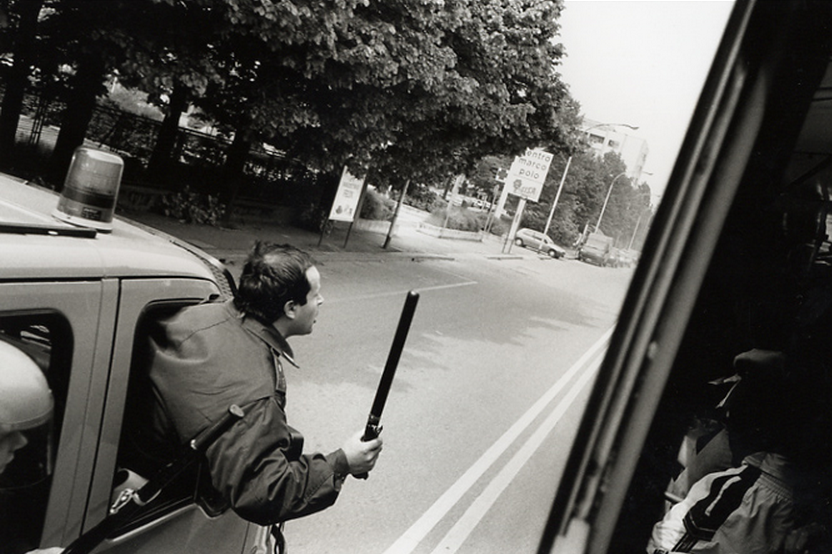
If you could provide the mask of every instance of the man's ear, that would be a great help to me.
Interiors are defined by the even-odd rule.
[[[294,319],[296,315],[296,310],[297,304],[292,300],[288,300],[284,305],[284,309],[283,309],[285,316],[289,319]]]

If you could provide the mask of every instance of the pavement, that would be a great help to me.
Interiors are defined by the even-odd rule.
[[[323,235],[295,227],[274,219],[250,218],[235,221],[227,227],[187,223],[149,212],[127,214],[126,217],[157,229],[194,245],[230,266],[241,267],[247,253],[256,240],[290,244],[308,252],[320,263],[331,261],[382,261],[402,258],[414,260],[429,259],[454,260],[468,258],[477,258],[499,260],[549,258],[531,250],[506,243],[503,238],[487,234],[482,241],[466,240],[433,237],[418,230],[417,226],[399,226],[385,248],[386,233],[381,233],[351,229],[349,223],[335,222],[331,233]]]

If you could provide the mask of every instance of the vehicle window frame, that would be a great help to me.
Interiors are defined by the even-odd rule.
[[[64,416],[41,541],[45,545],[66,544],[74,538],[82,527],[87,510],[89,489],[92,479],[105,395],[105,389],[112,343],[112,328],[100,326],[100,321],[114,318],[117,307],[117,283],[111,279],[86,281],[48,281],[0,282],[0,300],[5,314],[21,313],[54,312],[66,319],[72,332],[74,347],[68,365],[70,374]]]
[[[538,552],[567,552],[572,539],[584,543],[581,552],[606,552],[619,519],[623,502],[656,410],[691,316],[697,298],[737,192],[743,181],[767,182],[766,177],[749,171],[749,161],[762,140],[777,140],[781,150],[791,152],[787,146],[799,130],[776,126],[770,119],[782,116],[764,107],[775,105],[801,106],[800,99],[790,105],[778,88],[784,86],[782,75],[812,84],[818,69],[790,63],[789,56],[799,55],[783,43],[784,35],[767,33],[774,27],[795,32],[785,22],[793,23],[798,16],[776,3],[737,2],[735,7],[719,50],[643,252],[597,381],[604,384],[593,390],[554,503]],[[775,127],[790,134],[773,136]],[[769,134],[757,136],[766,125]],[[772,25],[772,21],[784,21],[784,25]],[[802,41],[812,45],[814,37]]]
[[[130,409],[141,410],[146,407],[139,404],[130,404],[129,399],[135,398],[144,393],[149,394],[149,378],[146,374],[149,368],[146,356],[146,348],[150,330],[154,326],[161,320],[171,316],[182,309],[199,303],[192,300],[160,300],[148,304],[142,312],[136,326],[134,344],[134,355],[130,370],[130,381],[127,391],[128,403],[125,407],[123,430],[118,447],[119,452],[117,469],[129,469],[122,459],[131,430],[128,425],[128,416],[132,415],[141,420],[144,413],[128,414]],[[165,490],[134,517],[113,534],[114,539],[153,524],[191,505],[200,504],[201,494],[210,484],[206,479],[203,465],[197,465],[188,468]],[[202,507],[213,516],[215,511],[210,504]],[[150,478],[152,473],[141,477]],[[169,462],[176,461],[170,458]]]
[[[140,323],[162,312],[171,312],[185,306],[224,298],[215,283],[206,280],[185,278],[138,278],[122,280],[117,320],[106,405],[101,433],[101,443],[110,446],[100,452],[96,462],[96,470],[91,490],[90,512],[86,517],[91,526],[106,517],[106,509],[110,504],[119,466],[118,461],[131,375],[134,368],[137,341],[142,341]],[[153,506],[139,515],[140,521],[128,523],[110,540],[117,543],[128,540],[136,534],[141,533],[190,509],[201,508],[210,517],[216,514],[210,505],[199,506],[196,486],[176,501],[168,502],[164,507]],[[202,477],[198,475],[194,478],[197,484]]]
[[[49,458],[45,461],[50,466],[45,480],[35,485],[45,487],[40,496],[30,494],[27,500],[35,505],[30,506],[29,518],[18,519],[19,511],[15,514],[16,523],[13,527],[17,528],[21,525],[30,525],[31,536],[19,537],[29,545],[27,549],[35,548],[41,543],[46,525],[49,502],[55,475],[55,466],[65,419],[74,344],[74,337],[71,325],[65,316],[57,310],[45,309],[28,310],[0,310],[0,340],[17,348],[29,356],[44,374],[53,396],[54,403],[52,420],[49,424],[46,439],[49,443],[46,447]],[[13,331],[16,336],[7,335],[6,329]]]

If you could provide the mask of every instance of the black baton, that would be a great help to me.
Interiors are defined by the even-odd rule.
[[[362,440],[368,441],[378,437],[381,431],[380,419],[395,375],[397,367],[407,336],[419,297],[418,292],[410,291],[407,295],[402,312],[394,338],[367,422]],[[366,479],[369,474],[363,473],[354,476],[360,479]]]

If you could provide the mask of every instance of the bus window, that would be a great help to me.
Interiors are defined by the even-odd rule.
[[[738,1],[649,237],[585,415],[550,516],[550,525],[540,544],[540,552],[651,552],[677,551],[784,552],[832,552],[832,492],[832,254],[828,229],[832,198],[832,146],[830,4],[825,2],[743,2]],[[763,504],[762,486],[777,499]]]

